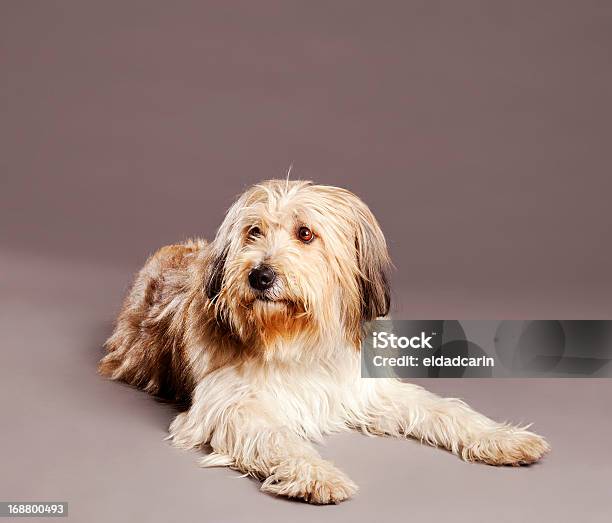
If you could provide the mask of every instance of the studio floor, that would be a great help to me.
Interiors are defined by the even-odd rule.
[[[69,520],[78,522],[139,521],[153,522],[330,521],[526,521],[609,522],[612,506],[610,497],[612,413],[612,380],[425,380],[420,382],[438,393],[460,397],[495,419],[534,423],[534,429],[548,438],[554,450],[540,464],[522,468],[497,468],[463,463],[451,454],[410,441],[376,438],[348,433],[328,437],[320,452],[347,472],[360,487],[357,497],[340,505],[317,507],[260,494],[258,483],[228,469],[199,469],[196,454],[175,449],[164,439],[175,410],[139,391],[98,378],[95,368],[123,293],[135,267],[115,267],[14,252],[2,255],[1,325],[3,337],[0,365],[2,428],[0,435],[0,497],[4,500],[48,500],[69,502]]]

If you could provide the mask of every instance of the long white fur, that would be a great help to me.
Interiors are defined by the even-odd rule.
[[[170,427],[171,438],[178,447],[191,448],[209,443],[214,452],[200,460],[203,466],[229,466],[263,479],[274,478],[263,485],[264,489],[274,493],[303,497],[316,502],[337,502],[354,493],[357,487],[337,469],[325,464],[325,480],[318,479],[321,497],[307,491],[299,477],[314,467],[321,467],[322,460],[309,442],[320,441],[325,434],[353,429],[369,434],[416,438],[431,445],[443,447],[469,461],[479,460],[495,464],[511,464],[528,463],[537,459],[549,448],[543,439],[521,427],[497,423],[471,409],[460,400],[439,397],[418,386],[391,379],[360,379],[358,352],[337,351],[340,356],[313,366],[286,366],[280,369],[255,366],[239,371],[229,366],[207,375],[197,385],[191,410],[178,416]],[[274,470],[287,461],[293,463],[291,471],[283,470],[287,477],[277,477]]]
[[[391,379],[361,379],[360,374],[359,333],[362,323],[388,310],[388,282],[383,272],[389,263],[386,242],[373,215],[361,200],[346,190],[287,180],[262,183],[243,194],[229,211],[212,244],[196,241],[160,250],[141,271],[124,306],[115,332],[108,342],[109,353],[101,363],[101,371],[114,379],[125,379],[154,393],[159,387],[159,377],[147,353],[159,348],[148,341],[172,339],[187,360],[183,365],[194,385],[189,411],[179,414],[170,426],[170,440],[181,448],[198,448],[207,445],[213,450],[200,462],[205,466],[229,466],[263,480],[262,491],[317,503],[336,503],[353,495],[358,487],[331,463],[322,459],[311,443],[330,433],[355,429],[367,434],[414,438],[449,450],[467,461],[515,465],[536,462],[549,448],[545,440],[521,427],[493,421],[456,399],[439,397],[418,386]],[[262,262],[273,264],[279,277],[264,299],[259,299],[248,284],[248,272]],[[301,244],[294,231],[306,222],[319,236],[311,245]],[[213,268],[223,261],[223,277],[219,287],[204,297],[203,280],[215,281]],[[266,234],[254,239],[247,236],[252,225],[265,224]],[[224,345],[216,323],[225,321],[228,334],[234,341]]]

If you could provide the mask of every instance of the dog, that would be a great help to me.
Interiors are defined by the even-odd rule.
[[[318,504],[338,503],[354,495],[358,486],[330,462],[322,459],[311,443],[332,432],[355,429],[371,435],[410,437],[447,449],[467,461],[478,461],[493,465],[517,465],[534,463],[550,449],[546,440],[522,427],[494,422],[457,399],[439,397],[418,386],[393,379],[360,379],[360,349],[366,322],[388,315],[390,303],[389,271],[391,266],[386,240],[375,217],[363,201],[347,190],[303,181],[271,180],[251,187],[231,206],[212,243],[198,239],[162,248],[151,257],[138,274],[119,315],[98,370],[104,377],[129,383],[148,392],[186,404],[189,408],[176,416],[169,429],[169,439],[180,448],[207,448],[211,451],[201,461],[202,466],[227,466],[262,480],[261,491]]]

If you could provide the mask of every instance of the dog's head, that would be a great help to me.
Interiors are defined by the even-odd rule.
[[[218,321],[243,341],[273,343],[277,340],[302,336],[324,340],[343,338],[351,343],[359,343],[363,322],[388,314],[390,295],[387,273],[390,263],[385,239],[375,218],[366,205],[355,195],[343,189],[300,181],[277,181],[273,180],[254,186],[241,195],[229,210],[210,248],[205,275],[205,291]]]

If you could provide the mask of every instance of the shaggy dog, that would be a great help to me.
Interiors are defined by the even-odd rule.
[[[228,466],[263,480],[262,491],[321,504],[341,502],[356,492],[357,486],[330,462],[321,458],[310,442],[328,433],[353,428],[369,434],[413,438],[448,449],[465,460],[498,465],[517,465],[535,462],[550,448],[544,439],[520,427],[497,423],[455,399],[440,398],[420,387],[392,379],[360,379],[360,349],[365,323],[388,313],[390,296],[387,273],[390,263],[385,239],[373,214],[361,200],[347,190],[300,181],[268,181],[248,189],[229,210],[212,243],[196,240],[162,248],[145,263],[126,299],[98,370],[102,375],[140,387],[150,393],[189,403],[189,409],[177,416],[170,426],[170,439],[181,448],[209,446],[212,450],[202,461],[203,466]]]

